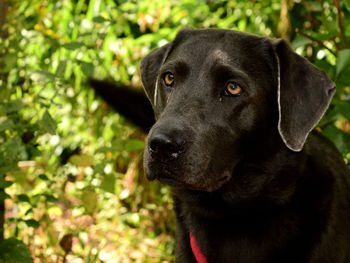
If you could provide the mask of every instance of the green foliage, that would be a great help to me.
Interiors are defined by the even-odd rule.
[[[31,263],[34,261],[33,260],[28,249],[25,244],[21,241],[13,238],[9,238],[9,239],[3,241],[0,245],[0,256],[1,254],[0,261],[2,263]]]
[[[142,152],[145,136],[135,128],[129,126],[121,116],[109,110],[105,103],[97,99],[85,81],[90,77],[113,80],[140,88],[139,62],[150,50],[171,41],[179,29],[185,27],[207,28],[213,27],[234,29],[272,37],[288,37],[296,51],[324,70],[337,83],[337,94],[318,129],[334,141],[346,160],[350,161],[350,101],[350,5],[348,0],[298,1],[287,0],[253,1],[204,1],[186,0],[182,1],[70,0],[47,1],[33,0],[29,1],[10,1],[6,14],[7,24],[3,27],[9,34],[0,39],[0,200],[6,200],[5,241],[0,243],[0,262],[33,262],[24,243],[29,246],[33,258],[37,262],[61,262],[67,250],[69,260],[80,259],[84,262],[107,262],[112,259],[124,262],[172,262],[174,249],[174,220],[169,189],[159,184],[146,182],[142,176]],[[68,242],[59,242],[72,234],[72,253]],[[288,15],[281,12],[287,5]]]

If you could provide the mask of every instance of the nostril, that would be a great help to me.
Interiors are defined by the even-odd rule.
[[[335,85],[333,86],[329,89],[328,88],[327,93],[330,97],[331,96],[335,93],[336,89],[336,86]]]
[[[155,134],[151,139],[149,143],[149,149],[152,154],[157,155],[164,158],[177,158],[182,151],[182,146],[168,136],[164,134]]]
[[[166,135],[162,134],[156,134],[151,140],[149,146],[151,151],[156,153],[163,149],[166,145],[170,145],[170,140]]]

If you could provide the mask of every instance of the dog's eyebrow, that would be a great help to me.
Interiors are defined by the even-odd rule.
[[[221,61],[216,61],[212,66],[212,72],[221,72],[221,73],[233,75],[233,76],[244,80],[247,82],[248,82],[249,78],[248,74],[244,71],[239,69],[238,67],[234,67],[233,65],[228,63],[224,63]]]
[[[189,68],[187,63],[183,60],[174,60],[176,61],[165,62],[162,66],[160,70],[160,72],[165,70],[168,69],[172,69],[182,71],[183,69],[187,69]]]

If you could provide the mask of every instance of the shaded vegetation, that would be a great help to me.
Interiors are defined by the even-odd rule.
[[[350,158],[350,0],[335,0],[303,1],[294,0],[247,1],[239,0],[225,1],[165,0],[139,1],[107,0],[0,1],[0,253],[0,262],[172,262],[174,251],[174,221],[171,197],[168,188],[157,183],[146,182],[142,170],[142,150],[146,134],[129,125],[123,117],[115,113],[103,102],[97,98],[86,82],[91,77],[114,81],[140,90],[139,62],[149,51],[170,41],[179,29],[185,27],[234,29],[271,37],[284,37],[289,39],[296,51],[325,71],[337,83],[337,93],[327,113],[318,128],[335,143],[348,163]]]

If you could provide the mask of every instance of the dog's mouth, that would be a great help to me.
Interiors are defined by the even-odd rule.
[[[212,182],[205,184],[198,184],[185,182],[168,175],[159,175],[149,180],[153,180],[155,179],[162,183],[170,186],[176,188],[185,188],[191,190],[200,191],[211,192],[215,191],[219,189],[230,180],[231,177],[228,175],[223,175],[221,176],[217,179]]]

